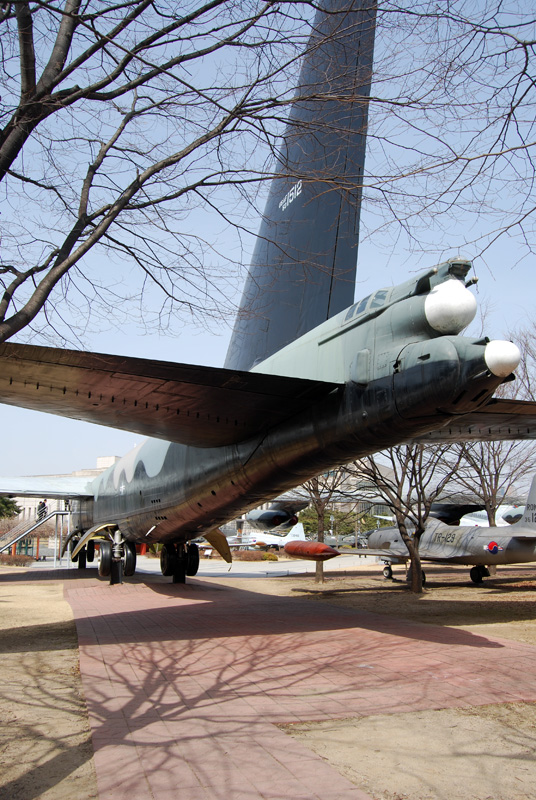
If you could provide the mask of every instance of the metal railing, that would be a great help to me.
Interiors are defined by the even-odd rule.
[[[10,549],[21,540],[27,537],[45,523],[55,519],[55,524],[54,566],[56,566],[58,552],[61,552],[63,539],[63,518],[67,516],[67,537],[70,532],[70,511],[64,510],[56,510],[29,524],[26,519],[13,528],[0,536],[0,553]]]

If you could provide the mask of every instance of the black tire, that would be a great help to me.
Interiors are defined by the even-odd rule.
[[[95,556],[95,544],[94,540],[91,540],[87,543],[86,548],[86,559],[88,563],[93,563]]]
[[[134,575],[136,568],[136,545],[132,542],[124,542],[123,569],[123,573],[126,578]]]
[[[424,586],[426,583],[426,575],[424,571],[425,570],[421,570],[422,578],[422,585]]]
[[[477,566],[473,566],[470,571],[470,577],[473,583],[477,584],[481,584],[483,579],[483,575],[481,567]]]
[[[385,566],[383,569],[383,576],[387,579],[392,579],[393,575],[392,569],[391,566]]]
[[[100,542],[98,562],[98,573],[100,577],[109,577],[111,573],[112,563],[112,543],[104,540]]]
[[[78,565],[78,569],[86,569],[86,564],[87,554],[86,547],[84,547],[78,554],[77,559]]]
[[[76,547],[78,543],[78,540],[71,539],[69,543],[69,551],[71,556],[71,560],[73,563],[77,563],[79,558],[79,554],[73,557],[72,553],[73,551]]]
[[[175,547],[172,545],[163,545],[160,554],[160,565],[163,576],[173,576],[175,573],[177,557]]]
[[[184,584],[186,583],[186,578],[187,558],[185,554],[177,557],[175,565],[175,570],[173,574],[173,583]]]
[[[196,543],[191,543],[187,546],[186,557],[186,576],[195,576],[198,572],[200,560],[199,548]]]

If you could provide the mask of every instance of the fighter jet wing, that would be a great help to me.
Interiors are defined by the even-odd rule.
[[[431,442],[436,443],[455,442],[536,439],[536,402],[496,398],[492,398],[488,403],[477,411],[468,414],[450,418],[443,428],[438,429],[411,440],[415,442]]]
[[[148,436],[200,447],[210,447],[236,443],[270,428],[326,397],[338,384],[293,378],[135,358],[8,343],[0,344],[0,402],[42,411],[131,431]]]

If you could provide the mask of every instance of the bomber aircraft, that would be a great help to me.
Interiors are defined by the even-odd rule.
[[[75,527],[72,554],[82,566],[98,544],[100,574],[116,582],[134,571],[137,543],[162,543],[161,570],[179,583],[197,572],[199,553],[193,539],[203,536],[223,552],[227,543],[218,527],[330,468],[407,440],[442,441],[535,438],[536,404],[492,398],[496,388],[511,378],[521,356],[513,343],[459,335],[475,316],[476,300],[468,287],[471,262],[454,257],[395,286],[383,287],[354,303],[360,206],[375,27],[374,4],[360,0],[324,0],[315,19],[313,38],[304,57],[296,96],[293,103],[224,369],[10,343],[0,345],[0,402],[125,429],[151,437],[92,482],[43,488],[30,479],[0,479],[1,494],[70,498]]]

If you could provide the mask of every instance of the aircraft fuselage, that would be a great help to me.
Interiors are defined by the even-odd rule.
[[[233,445],[203,448],[150,440],[131,452],[94,482],[94,501],[82,502],[78,522],[82,530],[99,523],[116,522],[125,538],[140,542],[181,542],[199,536],[336,465],[350,461],[447,424],[453,415],[466,413],[485,403],[515,364],[498,364],[488,339],[474,340],[456,335],[471,319],[476,305],[463,280],[469,268],[468,262],[449,262],[399,286],[380,290],[314,329],[256,367],[254,371],[322,380],[339,384],[332,394],[264,434]]]

